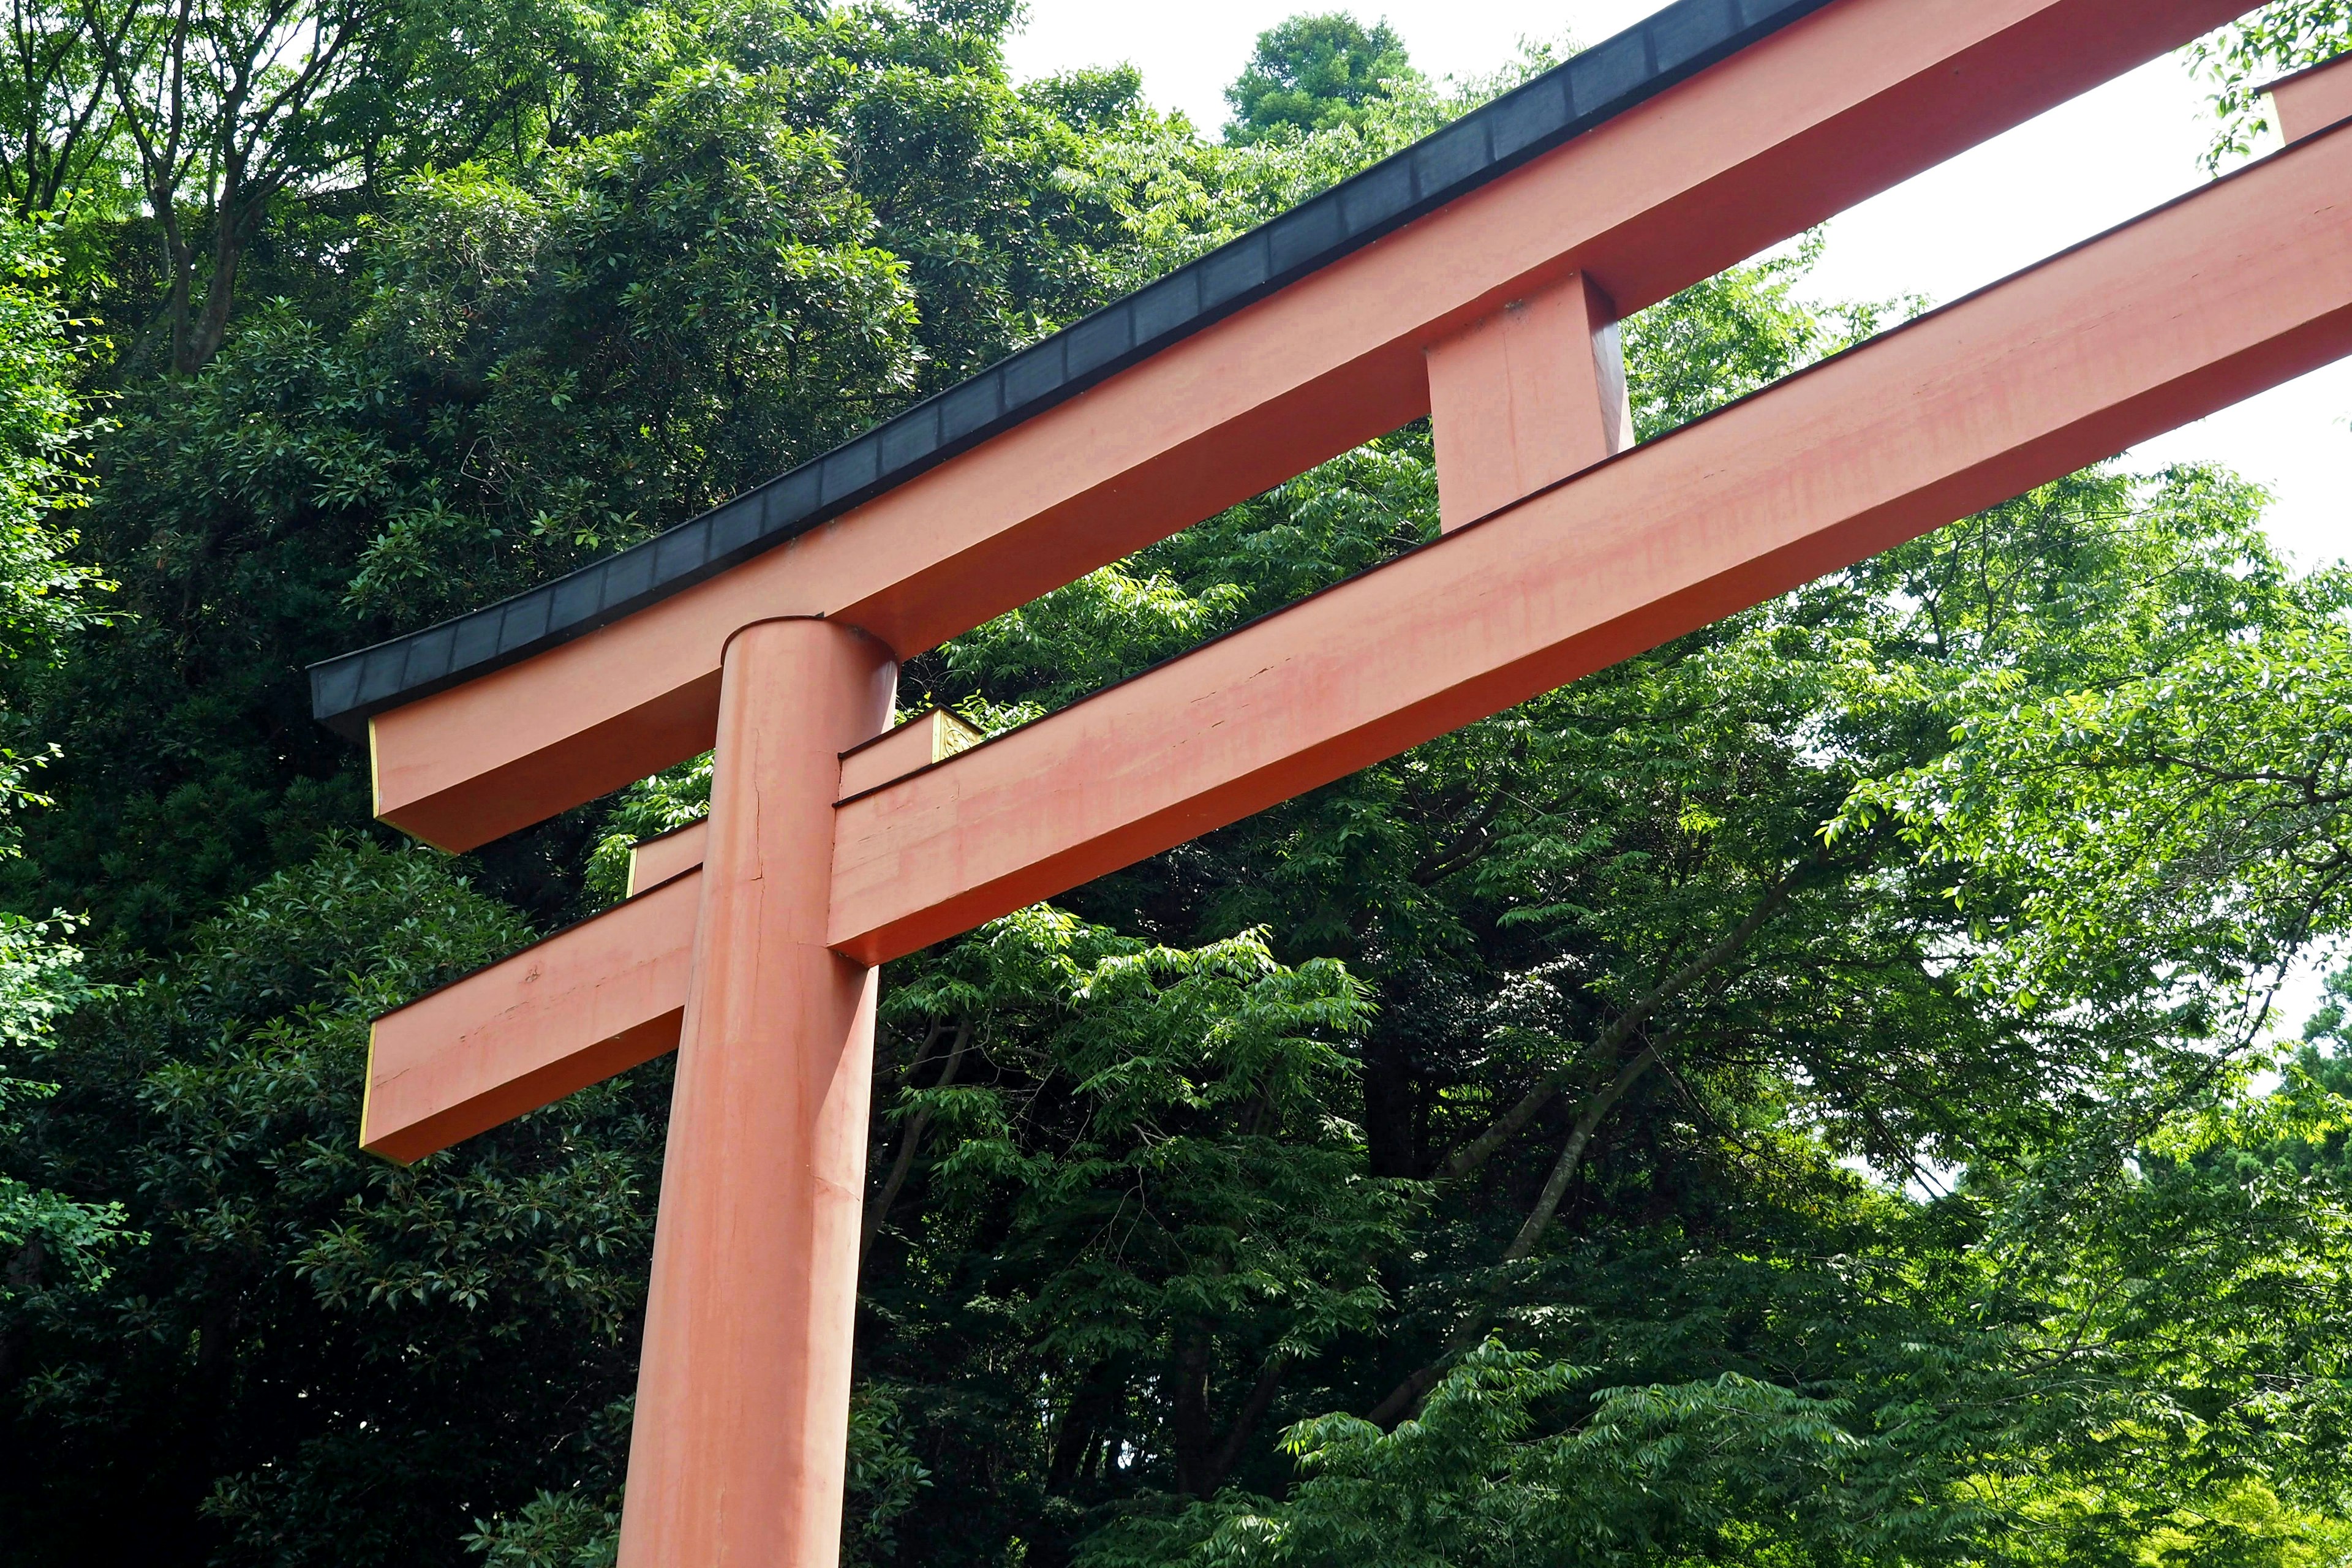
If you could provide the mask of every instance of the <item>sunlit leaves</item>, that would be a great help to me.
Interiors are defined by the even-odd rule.
[[[2255,149],[2257,133],[2275,130],[2264,89],[2277,79],[2336,57],[2352,45],[2352,6],[2342,0],[2275,0],[2190,47],[2189,55],[2214,87],[2214,104],[2223,124],[2208,160],[2216,168]]]

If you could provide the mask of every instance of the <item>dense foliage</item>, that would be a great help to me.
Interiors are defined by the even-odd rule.
[[[2289,571],[2261,534],[2262,494],[2221,471],[2080,474],[1140,866],[890,966],[882,1009],[845,1553],[873,1567],[1759,1563],[1766,1568],[2323,1568],[2352,1558],[2352,980],[2289,1047],[2266,1014],[2281,977],[2352,929],[2352,573]],[[1220,142],[1150,108],[1124,68],[1015,85],[1002,65],[1010,0],[669,0],[603,7],[516,0],[129,0],[63,9],[23,0],[0,110],[0,1563],[578,1568],[612,1560],[669,1079],[659,1062],[403,1171],[352,1146],[369,1017],[617,897],[626,846],[706,809],[707,761],[454,861],[371,826],[362,757],[309,721],[301,664],[508,593],[672,525],[1408,142],[1549,57],[1463,85],[1419,78],[1386,28],[1307,16],[1265,34]],[[1415,545],[1437,527],[1428,428],[1410,426],[907,664],[901,697],[1005,729]],[[1903,318],[1916,304],[1809,302],[1810,240],[1645,311],[1625,339],[1639,431],[1653,439]],[[2342,8],[2306,0],[2210,42],[2225,84],[2330,49]]]
[[[1298,15],[1261,34],[1254,57],[1226,93],[1234,118],[1225,130],[1228,142],[1250,142],[1278,133],[1278,128],[1307,132],[1361,123],[1367,101],[1391,92],[1391,85],[1413,76],[1402,39],[1384,21],[1368,29],[1349,14]]]

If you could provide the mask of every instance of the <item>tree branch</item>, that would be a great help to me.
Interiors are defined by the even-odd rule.
[[[1286,1352],[1277,1352],[1267,1361],[1223,1440],[1211,1458],[1203,1495],[1213,1495],[1230,1473],[1244,1447],[1276,1398],[1292,1357]]]
[[[1614,1078],[1581,1110],[1536,1203],[1501,1262],[1507,1265],[1526,1259],[1553,1222],[1600,1124],[1624,1096],[1661,1058],[1660,1046],[1654,1042],[1621,1067]],[[1368,1416],[1376,1425],[1387,1426],[1412,1411],[1437,1381],[1445,1363],[1471,1347],[1486,1331],[1496,1309],[1497,1286],[1490,1285],[1465,1318],[1453,1331],[1437,1359],[1406,1377]]]
[[[1651,990],[1614,1020],[1596,1043],[1604,1058],[1612,1059],[1663,1004],[1737,955],[1790,901],[1798,882],[1796,873],[1782,879],[1737,927]],[[1526,1126],[1555,1098],[1575,1069],[1578,1062],[1572,1058],[1551,1068],[1513,1106],[1475,1139],[1448,1158],[1439,1173],[1445,1179],[1458,1179],[1478,1170]]]
[[[1601,1121],[1659,1059],[1659,1047],[1653,1043],[1624,1065],[1609,1085],[1586,1106],[1571,1131],[1536,1205],[1503,1259],[1514,1263],[1528,1257],[1554,1219]]]
[[[883,1187],[869,1205],[864,1221],[860,1244],[860,1260],[865,1258],[907,1180],[930,1121],[929,1111],[918,1109],[908,1119],[894,1163]],[[935,1089],[944,1089],[953,1085],[971,1038],[971,1023],[967,1020],[958,1025],[953,1044]]]

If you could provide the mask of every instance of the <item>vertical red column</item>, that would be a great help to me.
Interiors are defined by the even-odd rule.
[[[1442,526],[1450,531],[1620,452],[1634,443],[1616,310],[1589,275],[1579,273],[1535,292],[1427,350]]]
[[[825,947],[839,753],[887,727],[896,670],[887,648],[840,623],[796,618],[761,623],[739,631],[726,648],[703,893],[669,1128],[620,1548],[622,1568],[835,1568],[838,1554],[874,1027],[876,973]]]

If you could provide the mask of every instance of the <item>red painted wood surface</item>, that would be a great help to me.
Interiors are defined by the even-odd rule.
[[[824,944],[839,753],[881,731],[890,718],[897,668],[881,644],[839,623],[795,619],[749,626],[728,644],[705,864],[698,879],[701,899],[667,1146],[619,1550],[621,1568],[833,1568],[840,1540],[877,977]]]
[[[704,858],[708,822],[696,822],[637,844],[631,851],[628,894],[633,899],[699,867]]]
[[[363,1149],[407,1163],[676,1048],[699,899],[698,879],[691,875],[634,900],[374,1021],[360,1139]]]
[[[1588,274],[1580,273],[1528,295],[1426,351],[1442,529],[1449,532],[1633,446],[1633,431],[1617,312]]]
[[[2352,118],[2352,56],[2346,56],[2279,81],[2269,89],[2282,134],[2291,145]]]
[[[1582,268],[1622,310],[1635,311],[2231,17],[2242,0],[1842,0],[1538,161],[814,532],[590,636],[373,721],[378,816],[425,841],[460,850],[543,819],[708,748],[715,729],[720,648],[734,628],[777,615],[825,615],[863,627],[908,658],[1431,409],[1423,351],[1532,289]]]
[[[710,824],[704,820],[643,842],[632,851],[629,901],[376,1020],[373,1031],[361,1143],[370,1151],[404,1164],[677,1047]],[[933,712],[848,752],[839,760],[839,795],[879,786],[970,746],[979,733],[953,715]]]
[[[882,785],[966,750],[983,737],[976,728],[950,712],[933,710],[846,753],[842,758],[839,794],[843,799]]]
[[[2352,353],[2352,126],[2314,139],[2178,204],[1153,671],[843,807],[836,842],[832,940],[841,950],[880,963],[1171,847],[1689,631]]]
[[[1208,830],[2010,496],[2352,352],[2352,129],[2320,137],[2103,238],[1118,688],[838,807],[830,942],[867,961],[909,951]],[[518,1068],[537,1071],[563,1031],[584,1058],[603,1047],[596,977],[614,950],[593,921],[534,952],[581,940],[572,991],[542,990]],[[672,921],[673,952],[632,955],[680,974],[687,935]],[[436,1026],[452,1034],[478,1026],[451,1010]]]

